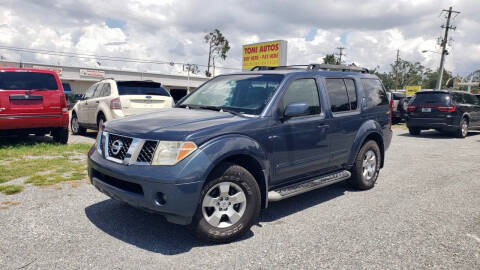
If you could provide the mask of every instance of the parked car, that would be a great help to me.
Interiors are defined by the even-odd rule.
[[[478,99],[473,95],[466,92],[458,91],[451,91],[437,90],[435,91],[427,91],[417,92],[407,109],[408,114],[407,126],[411,135],[416,135],[420,134],[421,130],[430,129],[435,129],[442,132],[451,133],[460,138],[466,138],[469,129],[476,129],[480,128],[480,104]]]
[[[389,101],[381,81],[365,69],[356,67],[312,64],[301,67],[257,68],[253,71],[218,76],[210,80],[180,101],[174,108],[107,122],[88,155],[88,173],[93,185],[108,196],[134,206],[163,214],[169,222],[181,224],[191,224],[200,238],[215,242],[231,241],[246,232],[256,220],[262,208],[266,208],[271,201],[277,201],[334,183],[346,180],[362,191],[374,186],[384,162],[385,152],[390,144],[392,133]],[[326,71],[339,70],[344,72]]]
[[[20,68],[0,68],[0,135],[21,135],[35,134],[38,136],[42,136],[48,133],[53,136],[54,141],[61,143],[67,143],[68,139],[68,128],[69,118],[66,100],[60,80],[55,72],[44,70]]]
[[[159,83],[150,81],[117,81],[113,79],[106,79],[92,85],[86,92],[83,98],[75,104],[72,111],[71,128],[73,134],[85,134],[86,128],[98,129],[104,122],[131,115],[143,113],[165,108],[171,108],[173,104],[173,100],[169,93]]]
[[[475,95],[480,101],[480,94],[475,94]]]
[[[406,112],[408,104],[408,101],[406,96],[405,93],[399,92],[389,92],[390,100],[392,100],[392,120],[393,124],[395,124],[399,123],[406,118]]]

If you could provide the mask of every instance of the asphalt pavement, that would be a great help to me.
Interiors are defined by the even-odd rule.
[[[229,244],[213,245],[202,243],[192,236],[188,227],[168,223],[160,216],[143,212],[108,198],[86,182],[79,184],[63,184],[58,187],[41,188],[29,186],[20,194],[7,196],[0,193],[0,246],[0,269],[274,269],[430,269],[434,268],[455,269],[480,269],[480,133],[473,133],[465,139],[452,138],[433,131],[424,132],[418,137],[411,137],[406,130],[397,128],[390,148],[386,154],[385,168],[381,171],[376,187],[368,191],[356,191],[341,183],[271,204],[263,213],[259,221],[243,239]]]

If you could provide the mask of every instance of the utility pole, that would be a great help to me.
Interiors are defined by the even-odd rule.
[[[342,64],[342,57],[344,54],[343,55],[343,50],[347,48],[344,47],[337,47],[336,49],[340,50],[339,51],[339,53],[335,55],[338,55],[339,56],[338,60],[339,58],[339,64]]]
[[[447,44],[448,40],[448,31],[451,29],[455,31],[456,27],[450,25],[450,22],[452,13],[460,14],[459,13],[461,12],[452,10],[452,6],[451,8],[450,6],[448,10],[443,9],[442,12],[447,12],[446,20],[447,18],[446,24],[440,27],[445,29],[443,41],[442,39],[441,44],[441,57],[439,70],[439,74],[437,86],[437,89],[441,90],[442,78],[443,78],[444,66],[445,56],[448,55],[448,51],[446,49]]]
[[[398,84],[398,71],[399,55],[399,49],[397,49],[395,65],[394,65],[395,81],[395,91],[397,90]]]

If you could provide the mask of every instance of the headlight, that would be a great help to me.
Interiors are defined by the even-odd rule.
[[[197,147],[195,143],[187,141],[188,142],[176,141],[160,141],[158,144],[151,165],[174,165],[182,160],[195,151]]]
[[[97,135],[97,136],[96,140],[95,145],[99,153],[102,153],[102,141],[101,143],[103,132],[101,131],[99,131]]]

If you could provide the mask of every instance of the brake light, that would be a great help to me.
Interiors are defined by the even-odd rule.
[[[62,112],[66,112],[68,111],[68,107],[66,102],[66,98],[65,94],[60,94],[60,105]]]
[[[453,106],[443,107],[437,107],[438,110],[442,112],[454,112],[456,110],[456,106],[454,104]]]
[[[407,112],[411,112],[415,111],[416,107],[414,106],[408,106],[407,108]]]
[[[119,110],[121,109],[121,105],[120,98],[115,98],[110,101],[110,109],[115,109]]]

